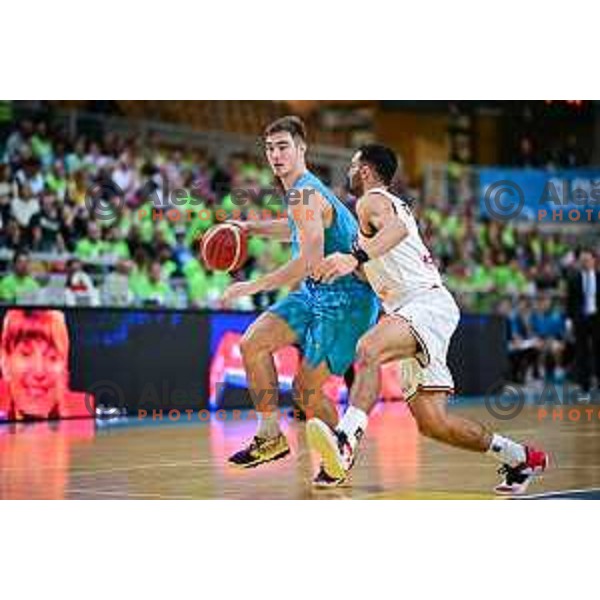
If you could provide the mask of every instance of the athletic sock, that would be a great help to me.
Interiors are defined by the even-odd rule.
[[[345,433],[349,443],[354,450],[366,430],[368,422],[368,415],[362,410],[354,406],[350,406],[345,413],[337,427],[337,431]]]
[[[259,424],[256,435],[257,437],[271,439],[277,437],[281,432],[279,426],[279,410],[275,410],[268,412],[257,412]]]
[[[493,434],[492,439],[488,453],[502,463],[506,463],[513,467],[526,461],[526,451],[524,446],[508,438]]]

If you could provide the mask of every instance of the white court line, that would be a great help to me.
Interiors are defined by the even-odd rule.
[[[140,492],[130,493],[113,490],[100,490],[92,489],[70,488],[65,491],[65,495],[72,493],[75,494],[86,494],[92,496],[100,496],[119,497],[129,499],[134,499],[138,498],[174,500],[184,500],[195,499],[191,496],[174,496],[155,493],[148,493]]]
[[[193,459],[195,460],[181,462],[159,463],[118,467],[88,471],[71,471],[70,476],[94,476],[100,474],[108,474],[118,472],[123,472],[156,468],[174,468],[186,466],[193,466],[212,463],[212,461],[205,459]]]
[[[559,495],[570,494],[587,493],[592,492],[596,492],[600,493],[600,488],[586,488],[582,489],[572,489],[558,490],[547,492],[542,492],[534,494],[530,494],[521,496],[515,496],[516,499],[533,499],[545,497],[550,497]]]
[[[211,464],[213,461],[206,459],[194,459],[190,461],[165,463],[157,463],[142,465],[137,465],[118,467],[88,471],[69,471],[70,476],[92,476],[98,474],[147,469],[164,467],[168,468],[184,466],[192,466],[206,464]],[[7,468],[2,470],[3,473],[9,473],[30,472],[31,468]],[[58,470],[63,471],[64,467],[60,466],[48,465],[43,468],[47,471]]]

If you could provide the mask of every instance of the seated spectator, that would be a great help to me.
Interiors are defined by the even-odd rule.
[[[19,185],[22,186],[28,185],[31,192],[34,196],[36,196],[44,191],[45,185],[45,180],[40,167],[39,161],[31,158],[24,158],[21,168],[16,173],[15,178]]]
[[[33,193],[29,185],[22,186],[18,196],[13,198],[11,204],[11,215],[17,222],[19,226],[25,229],[29,227],[30,222],[33,216],[40,212],[40,204],[39,202]]]
[[[140,279],[136,286],[135,292],[138,301],[145,305],[172,306],[175,300],[174,292],[170,285],[162,279],[162,266],[159,260],[153,260],[150,264],[148,275]]]
[[[177,263],[172,260],[172,252],[170,248],[163,246],[158,253],[157,258],[161,264],[161,270],[163,279],[167,281],[172,277],[177,270]]]
[[[185,265],[194,258],[192,250],[185,241],[186,233],[186,227],[180,226],[175,229],[175,244],[172,253],[172,257],[176,264],[179,272],[183,272]]]
[[[42,203],[40,212],[34,215],[31,219],[29,227],[31,243],[31,250],[38,252],[54,252],[59,253],[65,251],[65,244],[62,235],[63,223],[57,205],[55,197],[49,194],[42,195]]]
[[[495,283],[493,275],[494,264],[490,254],[486,253],[482,263],[475,265],[470,276],[470,285],[475,292],[484,293],[491,292],[494,288]]]
[[[118,262],[114,271],[105,278],[102,290],[103,305],[108,306],[128,306],[132,304],[134,300],[134,295],[130,285],[130,275],[133,264],[131,260],[121,259]]]
[[[525,294],[532,295],[536,289],[533,284],[524,273],[522,268],[516,259],[512,259],[509,263],[508,268],[510,275],[510,280],[506,288],[510,292],[516,294]]]
[[[565,348],[565,320],[563,315],[553,307],[550,296],[542,295],[537,298],[534,312],[531,317],[531,324],[534,335],[541,340],[540,353],[540,357],[541,365],[544,370],[546,381],[555,381],[557,366],[562,366],[562,359]]]
[[[85,305],[94,306],[98,306],[100,303],[99,295],[90,276],[86,273],[80,260],[76,259],[70,259],[67,263],[67,274],[65,294],[65,301],[67,306]]]
[[[20,122],[17,128],[11,133],[6,142],[5,151],[5,159],[11,163],[16,163],[29,147],[29,143],[33,130],[33,123],[27,119]]]
[[[121,259],[130,259],[130,254],[129,247],[121,231],[116,225],[107,229],[105,234],[106,236],[104,252],[106,255]]]
[[[64,165],[62,161],[56,161],[51,171],[46,176],[45,183],[48,190],[54,194],[61,202],[64,201],[67,193],[67,179]]]
[[[88,183],[85,171],[79,170],[69,175],[67,186],[66,200],[71,203],[77,206],[82,206],[85,204],[85,200],[88,189]]]
[[[0,217],[5,219],[9,216],[10,210],[10,201],[13,194],[13,184],[11,179],[8,165],[0,163]]]
[[[172,250],[173,234],[169,229],[164,226],[157,225],[153,237],[152,247],[156,256],[167,255],[171,258]]]
[[[134,257],[138,255],[140,251],[145,253],[149,253],[150,247],[142,238],[141,229],[137,221],[133,221],[129,230],[126,240],[129,248],[130,256]]]
[[[87,170],[92,171],[105,167],[110,161],[109,157],[105,155],[101,152],[100,146],[97,142],[92,142],[88,153],[83,160],[83,165]]]
[[[536,271],[535,284],[538,291],[545,291],[557,288],[559,279],[554,266],[550,260],[545,260],[539,266]]]
[[[498,252],[494,260],[494,265],[492,268],[491,272],[494,283],[494,287],[497,291],[504,292],[508,292],[512,282],[513,272],[506,259],[506,255],[502,252]]]
[[[183,268],[183,272],[186,282],[189,306],[196,308],[202,308],[206,306],[209,289],[209,277],[203,267],[197,259],[193,258],[187,262]]]
[[[144,247],[138,247],[134,253],[130,273],[130,284],[132,291],[137,298],[138,295],[137,291],[139,286],[146,280],[150,261],[150,254]]]
[[[130,167],[130,158],[128,153],[124,153],[120,158],[119,162],[112,175],[112,180],[125,198],[129,199],[132,195],[137,184],[137,183],[134,171]]]
[[[0,231],[0,247],[15,251],[19,250],[23,250],[28,246],[28,241],[24,235],[22,230],[15,219],[9,218],[4,227]]]
[[[72,206],[65,204],[59,208],[60,218],[62,225],[61,233],[66,250],[70,252],[74,251],[76,240],[79,236],[81,224],[76,215],[76,211]]]
[[[511,304],[509,300],[504,300],[500,303],[498,312],[506,318],[508,350],[511,370],[510,377],[511,381],[522,384],[526,383],[530,370],[536,368],[539,354],[540,341],[535,336],[530,324],[530,314],[529,303],[527,299],[521,299],[515,312],[511,310]]]
[[[83,260],[99,258],[106,250],[106,245],[101,236],[101,230],[96,222],[90,222],[87,227],[87,237],[78,241],[75,247],[75,253],[77,257]]]
[[[22,251],[18,251],[14,253],[13,262],[13,272],[0,280],[0,301],[11,304],[17,304],[21,301],[27,299],[26,295],[36,292],[40,289],[40,285],[29,275],[30,261],[28,253]]]

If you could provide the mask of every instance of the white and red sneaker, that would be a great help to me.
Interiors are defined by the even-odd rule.
[[[313,418],[307,422],[307,438],[309,447],[320,455],[322,463],[322,467],[329,477],[338,480],[344,480],[354,461],[354,451],[345,434],[332,429],[325,423],[319,419]]]
[[[495,492],[500,495],[517,495],[524,494],[532,480],[547,469],[549,461],[547,452],[526,446],[526,461],[514,467],[504,464],[497,472],[505,476],[503,481],[495,487]]]

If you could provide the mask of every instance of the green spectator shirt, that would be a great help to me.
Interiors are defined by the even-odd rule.
[[[107,249],[104,241],[94,241],[87,239],[83,239],[76,243],[75,252],[77,257],[83,260],[91,258],[96,258],[105,253]]]
[[[130,253],[129,248],[126,242],[122,240],[117,241],[108,241],[104,242],[105,246],[102,253],[111,256],[113,256],[124,259],[130,259]]]
[[[169,284],[163,281],[151,282],[149,278],[145,277],[140,279],[135,286],[135,292],[138,298],[144,302],[149,301],[153,301],[162,305],[171,305],[174,298],[174,293]]]
[[[30,275],[23,278],[18,277],[14,274],[10,274],[2,279],[0,282],[0,299],[9,302],[17,302],[22,295],[40,289],[40,285]]]

